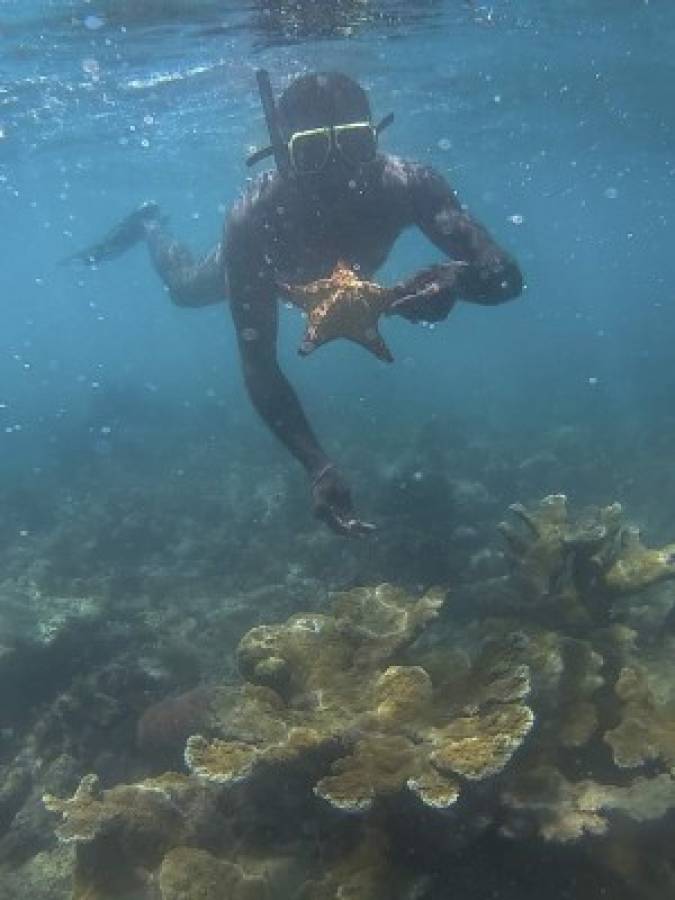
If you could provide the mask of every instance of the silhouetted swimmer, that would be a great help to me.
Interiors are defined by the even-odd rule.
[[[357,82],[342,73],[305,74],[291,83],[276,104],[266,72],[258,72],[258,82],[270,136],[270,146],[252,155],[248,164],[273,156],[277,170],[263,172],[245,191],[227,218],[222,241],[197,262],[186,247],[171,236],[156,204],[146,204],[121,223],[104,240],[75,255],[86,263],[114,258],[138,240],[145,239],[154,265],[177,305],[201,306],[229,299],[248,393],[261,418],[305,469],[309,477],[315,514],[340,534],[364,534],[374,527],[355,516],[348,485],[315,437],[295,393],[278,364],[277,349],[279,283],[304,284],[329,276],[342,260],[367,280],[386,260],[398,236],[408,227],[416,227],[452,261],[423,268],[400,285],[400,299],[391,311],[412,322],[444,320],[459,299],[492,306],[517,297],[523,288],[519,265],[462,206],[444,177],[431,167],[378,151],[378,136],[394,119],[391,115],[374,125],[367,95]]]

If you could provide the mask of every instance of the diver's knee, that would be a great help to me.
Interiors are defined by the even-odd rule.
[[[172,304],[178,307],[183,308],[191,306],[190,299],[187,293],[183,293],[180,289],[169,288],[168,291]]]
[[[515,299],[522,294],[524,287],[524,281],[523,276],[520,270],[517,266],[513,266],[503,273],[496,292],[494,296],[494,303],[498,304]]]

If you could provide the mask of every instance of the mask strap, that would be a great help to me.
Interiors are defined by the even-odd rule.
[[[247,166],[250,167],[263,160],[274,155],[274,149],[270,146],[257,151],[247,157],[245,161]]]

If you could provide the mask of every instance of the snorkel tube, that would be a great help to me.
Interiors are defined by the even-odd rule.
[[[266,70],[260,69],[255,72],[267,128],[270,140],[270,146],[262,149],[248,157],[246,161],[247,166],[251,166],[263,159],[273,155],[278,171],[284,178],[290,174],[290,165],[286,145],[283,139],[280,126],[269,74]]]

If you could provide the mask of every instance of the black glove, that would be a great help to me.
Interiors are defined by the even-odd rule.
[[[420,271],[399,285],[395,290],[399,295],[388,311],[387,315],[399,315],[411,322],[438,322],[444,320],[452,309],[457,299],[457,290],[458,274],[467,264],[463,262],[452,262],[430,266]]]
[[[152,202],[145,202],[120,222],[98,242],[61,260],[62,263],[76,261],[92,265],[118,257],[145,237],[147,226],[160,222],[160,211],[158,205]]]
[[[327,464],[314,476],[311,488],[314,514],[334,531],[342,535],[361,535],[369,533],[375,530],[375,525],[358,520],[354,515],[350,492],[345,481],[332,464]]]

